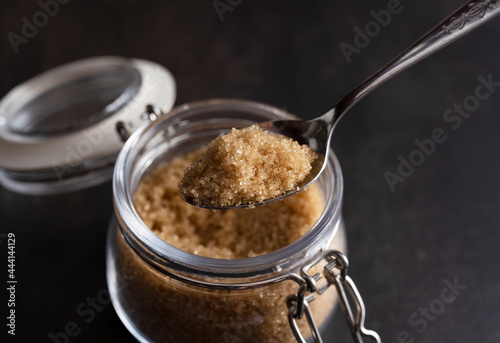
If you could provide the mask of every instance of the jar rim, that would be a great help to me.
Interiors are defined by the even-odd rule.
[[[332,232],[327,231],[333,225],[338,226],[342,202],[343,188],[342,174],[338,160],[330,148],[327,167],[321,177],[331,175],[333,191],[326,193],[325,207],[320,217],[308,232],[294,242],[280,249],[267,254],[241,259],[221,259],[195,255],[177,248],[163,240],[145,225],[134,207],[132,190],[129,183],[131,176],[134,158],[141,152],[141,147],[158,132],[161,124],[167,121],[175,121],[183,112],[204,109],[226,109],[259,111],[269,116],[269,120],[290,117],[291,114],[281,109],[265,104],[253,101],[234,99],[211,99],[193,102],[175,107],[171,112],[144,126],[134,132],[124,145],[117,159],[113,179],[113,193],[117,223],[125,239],[135,252],[155,268],[163,272],[183,275],[183,279],[196,279],[200,276],[214,278],[223,283],[234,283],[235,279],[250,278],[269,278],[270,274],[274,277],[281,272],[288,272],[280,267],[286,261],[293,262],[299,258],[303,258],[304,251],[318,243],[321,238],[328,234],[333,237],[336,231],[336,226]]]

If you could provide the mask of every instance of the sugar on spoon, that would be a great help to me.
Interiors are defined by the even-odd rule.
[[[476,28],[495,16],[500,12],[499,0],[473,0],[468,2],[401,53],[339,101],[333,108],[323,115],[315,119],[307,121],[291,120],[270,121],[257,124],[262,129],[291,138],[301,144],[306,144],[317,152],[319,157],[312,163],[312,168],[308,176],[291,191],[285,193],[278,197],[272,198],[262,202],[247,204],[240,204],[236,206],[216,207],[200,204],[192,204],[200,208],[221,209],[252,207],[276,201],[301,191],[315,181],[326,167],[332,133],[338,122],[353,105],[375,88],[393,76]]]

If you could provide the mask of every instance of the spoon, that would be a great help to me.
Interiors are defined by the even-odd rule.
[[[261,129],[289,137],[301,144],[306,144],[317,152],[318,157],[313,163],[309,175],[295,189],[275,198],[269,199],[263,202],[224,207],[215,207],[195,205],[202,208],[221,209],[252,207],[279,200],[301,191],[315,181],[326,167],[332,133],[338,122],[353,105],[375,88],[393,76],[423,59],[429,55],[476,28],[495,16],[500,12],[500,7],[497,0],[473,0],[466,3],[433,29],[418,40],[340,100],[333,108],[323,115],[315,119],[307,121],[291,120],[270,121],[257,124]]]

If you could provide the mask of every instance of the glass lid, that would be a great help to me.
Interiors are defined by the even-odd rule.
[[[111,179],[115,160],[126,138],[141,125],[170,110],[175,100],[175,82],[170,72],[160,65],[149,61],[116,57],[95,57],[70,63],[48,71],[12,89],[0,102],[0,183],[5,187],[14,191],[29,194],[50,194],[77,190]]]

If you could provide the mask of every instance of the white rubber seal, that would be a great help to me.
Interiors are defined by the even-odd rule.
[[[18,106],[20,97],[30,97],[30,92],[35,93],[39,87],[47,88],[47,82],[56,85],[71,70],[78,70],[96,65],[100,65],[124,59],[117,57],[98,57],[74,62],[49,71],[34,78],[16,87],[8,93],[0,103],[0,168],[9,170],[22,171],[53,168],[58,168],[62,166],[85,162],[119,152],[123,143],[116,131],[116,123],[120,121],[126,124],[127,129],[130,133],[146,121],[141,116],[147,104],[155,105],[165,113],[172,109],[175,99],[175,82],[170,72],[160,65],[149,61],[134,59],[128,60],[140,73],[142,82],[139,91],[135,97],[119,111],[90,127],[67,134],[40,138],[36,137],[19,137],[14,134],[10,134],[8,130],[2,130],[2,126],[6,126],[14,112],[13,105]]]

